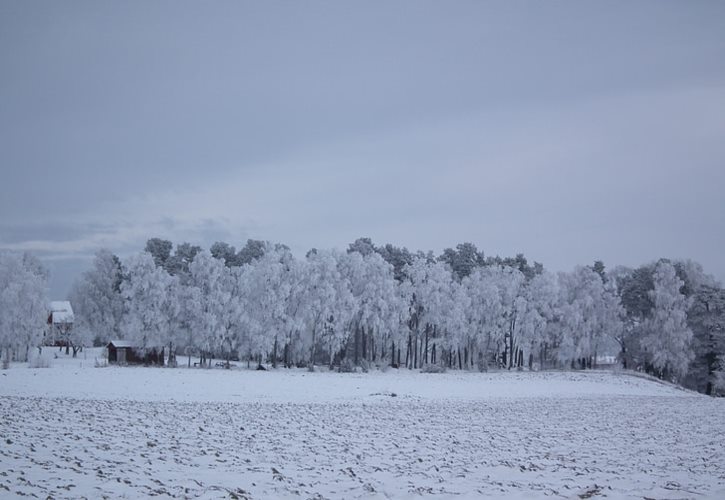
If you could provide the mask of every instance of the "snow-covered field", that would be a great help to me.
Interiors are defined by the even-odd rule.
[[[0,374],[0,497],[103,498],[163,496],[218,498],[514,498],[558,497],[563,498],[725,498],[725,399],[713,399],[643,378],[614,373],[470,373],[422,374],[399,370],[361,374],[309,373],[305,371],[268,371],[95,367],[93,351],[74,360],[54,359],[50,368],[34,369],[18,363]]]

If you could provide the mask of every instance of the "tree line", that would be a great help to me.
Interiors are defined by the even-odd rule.
[[[177,355],[199,356],[207,366],[212,358],[284,367],[325,365],[342,371],[387,366],[429,370],[548,369],[594,369],[602,355],[613,354],[623,368],[644,371],[710,394],[722,390],[725,353],[725,290],[695,262],[663,259],[634,268],[619,266],[607,271],[602,261],[555,274],[520,254],[514,257],[486,256],[471,243],[462,243],[437,255],[389,245],[376,246],[368,237],[352,242],[346,252],[311,249],[304,258],[296,258],[286,246],[251,239],[240,249],[219,241],[207,251],[195,245],[151,238],[142,252],[122,260],[107,250],[98,251],[93,266],[75,282],[70,297],[77,321],[66,342],[72,345],[103,344],[112,339],[128,339],[142,350],[164,347],[173,364]]]

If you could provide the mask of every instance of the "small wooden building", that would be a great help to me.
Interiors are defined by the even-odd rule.
[[[109,364],[114,363],[125,364],[131,362],[136,358],[133,350],[133,345],[129,342],[122,340],[112,340],[107,346]]]
[[[107,346],[109,364],[127,364],[164,365],[164,352],[163,348],[158,348],[147,349],[144,353],[130,342],[123,340],[112,340]]]

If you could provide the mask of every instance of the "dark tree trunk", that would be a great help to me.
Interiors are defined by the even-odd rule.
[[[412,341],[411,334],[409,334],[409,336],[407,344],[406,355],[405,362],[406,368],[412,368],[409,364],[411,347],[412,345]]]
[[[718,366],[718,357],[715,351],[715,337],[711,330],[708,336],[708,349],[705,356],[707,367],[707,380],[705,392],[706,395],[712,395],[714,386],[713,382],[715,379],[716,370]]]
[[[508,368],[510,369],[513,365],[515,361],[514,357],[515,355],[514,336],[516,320],[515,316],[510,322],[509,341],[509,364]]]
[[[354,360],[355,366],[359,366],[359,343],[360,329],[359,325],[355,325],[354,336]]]
[[[310,350],[310,357],[309,368],[310,370],[314,370],[315,359],[316,351],[316,328],[312,328],[312,344]]]
[[[424,360],[425,364],[428,364],[428,356],[429,336],[429,325],[426,325],[425,334],[425,355]]]
[[[418,338],[417,331],[413,342],[413,368],[416,369],[418,368]]]
[[[277,358],[278,340],[277,335],[275,335],[273,347],[272,362],[272,367],[276,369],[277,367]]]

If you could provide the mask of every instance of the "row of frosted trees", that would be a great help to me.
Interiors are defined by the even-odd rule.
[[[708,289],[721,299],[722,291],[696,264],[663,261],[634,270],[619,268],[607,273],[601,263],[554,275],[537,264],[530,267],[522,255],[512,259],[486,258],[469,243],[447,250],[440,257],[390,247],[376,247],[367,239],[358,240],[345,252],[312,250],[303,258],[295,258],[286,247],[251,241],[240,251],[218,242],[207,252],[187,244],[179,245],[173,255],[171,242],[155,239],[148,242],[145,252],[122,261],[106,250],[98,253],[94,267],[77,282],[71,296],[79,323],[73,342],[87,342],[91,334],[103,340],[127,338],[142,348],[167,347],[167,353],[199,354],[204,362],[215,358],[238,359],[289,367],[322,364],[346,368],[389,365],[433,369],[544,368],[595,367],[599,355],[615,353],[626,368],[640,368],[672,380],[685,380],[698,354],[692,327],[697,294]],[[722,353],[721,332],[710,326],[711,341],[707,355],[715,357],[707,367],[709,384],[717,381]]]

